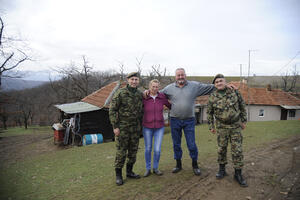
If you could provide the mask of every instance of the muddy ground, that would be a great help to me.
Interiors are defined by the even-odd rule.
[[[248,183],[249,187],[245,188],[241,188],[233,179],[233,170],[231,164],[227,165],[228,176],[221,180],[216,180],[215,175],[217,170],[217,166],[214,160],[207,164],[201,166],[202,171],[202,175],[198,177],[196,176],[183,184],[178,185],[173,183],[167,189],[156,195],[155,199],[178,200],[244,200],[300,200],[300,135],[286,139],[275,140],[259,148],[255,148],[245,153],[245,159],[244,176]],[[20,136],[0,138],[0,165],[16,162],[27,157],[64,149],[64,147],[54,145],[48,141],[53,140],[53,135],[37,134],[32,135]],[[140,199],[138,195],[136,199]]]

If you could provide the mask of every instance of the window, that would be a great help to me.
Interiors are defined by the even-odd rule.
[[[296,110],[289,110],[289,117],[295,117]]]
[[[259,117],[264,117],[264,109],[260,109],[259,112]]]

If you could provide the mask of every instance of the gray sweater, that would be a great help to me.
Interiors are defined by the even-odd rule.
[[[171,109],[170,114],[171,117],[175,117],[181,119],[186,119],[191,118],[195,116],[194,109],[195,105],[195,101],[198,96],[207,95],[211,93],[214,89],[215,88],[213,84],[204,84],[199,82],[193,81],[187,81],[185,85],[181,88],[177,86],[176,82],[168,85],[162,91],[170,100],[172,105]]]

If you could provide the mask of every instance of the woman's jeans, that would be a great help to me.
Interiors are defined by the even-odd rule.
[[[145,146],[145,154],[146,168],[147,170],[151,170],[151,161],[152,145],[153,139],[154,137],[154,142],[153,147],[154,151],[153,160],[153,169],[158,169],[159,162],[161,149],[161,146],[164,133],[164,127],[160,128],[149,128],[143,127],[143,134]]]

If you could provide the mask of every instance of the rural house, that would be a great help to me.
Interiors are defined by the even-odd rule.
[[[279,89],[272,89],[270,85],[265,88],[251,88],[246,85],[248,84],[237,82],[230,82],[238,87],[241,94],[247,106],[246,107],[248,115],[248,121],[261,121],[284,120],[293,120],[300,119],[300,99],[299,99],[292,95]],[[196,104],[196,111],[199,113],[196,113],[197,121],[202,123],[207,121],[206,107],[208,100],[209,95],[197,97]]]

